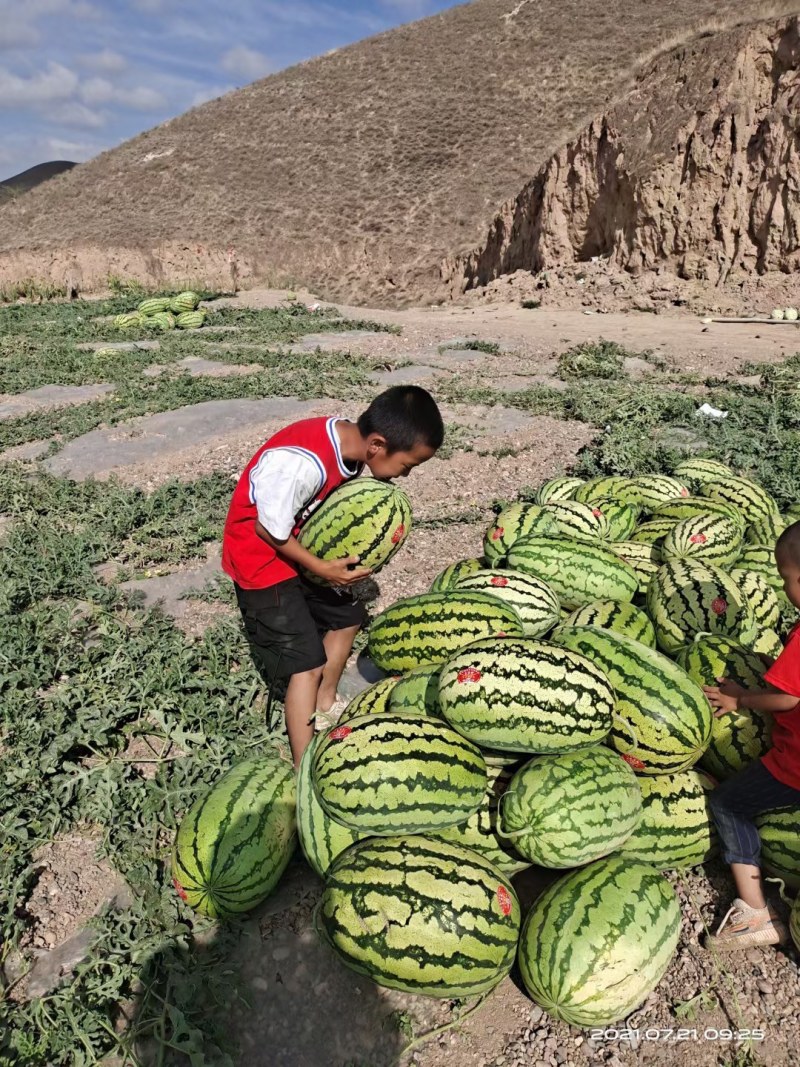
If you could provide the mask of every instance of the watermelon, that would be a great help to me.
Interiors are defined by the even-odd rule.
[[[644,776],[639,778],[643,805],[642,818],[633,833],[617,850],[627,858],[651,864],[659,869],[682,869],[696,866],[711,858],[716,849],[716,831],[708,803],[708,793],[715,788],[715,781],[706,773],[693,769],[668,775]]]
[[[681,930],[681,908],[674,888],[653,866],[614,854],[568,874],[547,888],[536,900],[523,925],[518,956],[522,979],[531,997],[552,1016],[580,1027],[603,1027],[627,1017],[655,988],[672,960]]]
[[[572,500],[551,502],[543,506],[545,511],[556,520],[559,535],[577,541],[597,542],[609,536],[609,525],[600,506],[596,504],[588,504]]]
[[[659,548],[679,520],[670,518],[656,518],[644,523],[639,524],[631,535],[631,541],[650,545]]]
[[[113,321],[114,327],[118,329],[129,329],[143,326],[143,320],[141,315],[136,311],[131,313],[124,313],[116,316]]]
[[[748,524],[761,520],[768,520],[779,515],[779,510],[776,502],[764,488],[750,479],[734,476],[721,476],[700,486],[700,494],[714,500],[722,501],[733,505],[738,508],[745,517]]]
[[[647,609],[655,628],[658,645],[667,654],[674,655],[698,633],[721,634],[744,642],[755,634],[755,623],[749,607],[735,582],[721,569],[712,565],[676,560],[662,565],[653,577],[647,592]]]
[[[678,464],[674,470],[673,475],[695,492],[705,483],[712,482],[720,477],[734,476],[735,472],[727,465],[719,461],[706,458],[698,457],[685,460]]]
[[[439,682],[439,698],[443,716],[463,735],[481,746],[501,751],[525,753],[550,753],[576,750],[590,746],[605,738],[610,730],[614,701],[613,691],[602,671],[582,656],[533,639],[506,638],[477,642],[453,656],[443,667]]]
[[[345,826],[362,833],[389,835],[396,833],[422,833],[466,821],[479,809],[487,787],[486,765],[478,748],[443,722],[415,714],[386,714],[353,719],[345,726],[338,725],[323,735],[313,759],[312,774],[316,796],[327,813]]]
[[[480,809],[466,822],[428,835],[432,839],[442,840],[473,850],[493,864],[507,876],[511,876],[530,867],[530,861],[521,857],[498,833],[498,811],[499,801],[509,785],[511,774],[507,769],[500,767],[489,768],[487,791]]]
[[[735,569],[749,571],[760,575],[769,586],[778,593],[783,592],[783,581],[777,568],[774,547],[767,545],[761,545],[745,544],[735,564]]]
[[[655,545],[631,541],[612,542],[608,545],[609,549],[621,558],[635,573],[638,583],[638,595],[645,596],[651,579],[658,570],[661,563],[661,553],[659,548]]]
[[[175,295],[169,302],[169,310],[178,315],[185,313],[192,313],[198,308],[201,298],[195,291],[184,291]]]
[[[618,490],[616,494],[622,501],[639,505],[646,512],[652,513],[662,504],[679,497],[689,496],[688,488],[678,479],[659,474],[645,474],[627,480],[627,485]]]
[[[595,601],[578,609],[563,620],[563,625],[571,627],[591,626],[614,630],[652,648],[656,647],[655,631],[645,612],[629,603],[619,603],[612,601]]]
[[[773,513],[768,516],[754,520],[748,527],[745,537],[747,542],[755,544],[774,544],[787,527],[786,521],[777,513]]]
[[[710,563],[723,568],[731,567],[740,553],[742,541],[741,527],[732,519],[720,515],[700,514],[678,522],[663,541],[661,552],[664,562],[675,560],[695,560],[702,563]]]
[[[292,765],[273,752],[236,764],[190,807],[181,821],[175,840],[172,857],[173,882],[180,897],[196,911],[212,918],[224,918],[249,911],[257,906],[272,892],[289,862],[295,847],[295,777]]]
[[[583,865],[611,852],[623,844],[636,828],[642,816],[642,794],[635,772],[618,754],[605,747],[595,746],[578,752],[570,752],[533,759],[515,774],[502,801],[501,830],[519,852],[533,863],[550,868],[567,868]]]
[[[197,329],[203,326],[207,317],[205,311],[200,310],[194,311],[184,311],[177,315],[176,322],[176,327],[180,329]]]
[[[489,566],[495,566],[506,559],[512,546],[521,539],[538,534],[545,536],[557,535],[559,530],[556,520],[539,505],[520,502],[511,505],[500,512],[495,521],[487,530],[484,540],[484,558]]]
[[[312,765],[316,749],[322,735],[317,734],[303,753],[297,777],[297,793],[296,810],[298,835],[302,851],[311,868],[321,877],[325,877],[330,866],[337,856],[365,836],[346,827],[329,816],[319,802],[314,791],[312,777]]]
[[[757,817],[755,821],[761,840],[761,859],[764,869],[770,876],[782,879],[790,889],[800,891],[800,808],[784,808],[769,812]]]
[[[517,571],[488,569],[459,579],[456,586],[458,590],[483,592],[496,597],[513,608],[517,613],[521,621],[524,635],[528,637],[539,637],[550,631],[559,622],[560,610],[558,598],[550,586],[539,578]]]
[[[373,621],[369,634],[369,651],[374,662],[384,671],[402,673],[419,666],[441,664],[462,647],[474,641],[500,634],[522,637],[523,631],[522,623],[514,609],[494,596],[485,593],[456,590],[452,592],[423,594],[399,600],[385,610]]]
[[[576,491],[584,484],[583,479],[572,476],[561,476],[552,479],[542,484],[537,491],[535,497],[535,502],[540,505],[556,500],[563,500],[572,499]]]
[[[774,661],[781,653],[784,647],[780,637],[775,630],[767,628],[757,628],[753,638],[745,642],[747,648],[760,655],[764,655],[770,658]]]
[[[484,564],[482,559],[474,558],[468,558],[453,563],[437,574],[430,587],[430,592],[444,592],[454,587],[460,578],[480,571]]]
[[[610,500],[623,502],[630,489],[630,478],[614,475],[610,476],[602,476],[591,479],[575,491],[573,499],[583,503],[593,504],[601,501]]]
[[[638,588],[638,580],[632,568],[607,547],[565,539],[559,540],[537,537],[523,540],[514,545],[508,557],[508,567],[535,576],[548,583],[557,594],[562,606],[570,611],[598,599],[606,599],[624,602],[631,601]]]
[[[176,318],[168,311],[166,312],[158,312],[148,316],[143,316],[143,324],[147,326],[164,330],[170,330],[175,328],[176,324]]]
[[[769,629],[774,629],[779,625],[781,614],[780,605],[775,591],[763,575],[757,572],[737,568],[730,571],[730,575],[735,583],[749,608],[758,627]]]
[[[299,543],[316,557],[326,561],[358,556],[361,566],[370,568],[374,572],[380,570],[396,553],[408,537],[412,522],[411,506],[405,493],[389,483],[370,478],[357,478],[345,483],[333,492],[311,515],[302,527],[298,536]],[[309,579],[319,584],[324,580],[308,573]]]
[[[519,933],[520,909],[516,893],[504,873],[476,852],[445,841],[412,836],[397,836],[363,841],[338,857],[329,871],[326,885],[315,915],[315,928],[348,967],[386,987],[412,993],[448,998],[473,996],[493,989],[512,968]]]
[[[415,711],[436,717],[442,717],[438,697],[438,682],[440,671],[440,665],[432,666],[426,665],[412,670],[401,677],[392,688],[389,698],[389,710],[393,713],[402,713],[406,711]]]
[[[772,717],[749,709],[740,710],[713,717],[710,743],[700,763],[718,779],[728,778],[765,753],[770,746]],[[724,636],[698,635],[693,643],[680,651],[678,661],[697,684],[703,686],[716,686],[719,678],[727,678],[749,689],[766,689],[763,677],[765,666],[757,654]]]
[[[596,506],[601,509],[607,525],[606,538],[610,541],[625,541],[631,538],[636,528],[640,510],[637,506],[611,500],[599,500]]]
[[[728,502],[713,500],[703,496],[690,496],[692,495],[667,501],[656,508],[653,514],[652,521],[660,521],[676,523],[700,515],[707,516],[711,514],[717,514],[730,519],[744,530],[746,523],[745,518],[739,508]]]
[[[704,752],[711,737],[712,712],[702,689],[692,681],[683,669],[655,650],[614,631],[593,627],[562,627],[553,632],[552,641],[589,659],[606,675],[616,695],[615,719],[608,742],[627,759],[636,771],[645,774],[673,773],[693,766]]]
[[[401,676],[391,676],[380,680],[367,688],[350,700],[338,720],[341,723],[367,715],[382,714],[388,711],[391,695]]]
[[[150,317],[162,313],[168,312],[170,308],[171,298],[167,297],[158,298],[154,297],[143,300],[138,306],[138,313],[142,316]]]

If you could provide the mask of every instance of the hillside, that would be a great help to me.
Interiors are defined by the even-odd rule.
[[[722,284],[732,277],[767,272],[793,273],[800,263],[800,211],[796,191],[800,183],[800,160],[795,149],[800,135],[800,19],[796,17],[733,30],[697,40],[660,57],[642,70],[634,90],[555,154],[514,199],[507,202],[496,217],[483,244],[470,255],[458,258],[444,271],[455,293],[518,271],[540,272],[597,257],[607,260],[607,267],[633,276],[666,268],[678,278]]]
[[[0,182],[0,204],[7,198],[12,198],[22,193],[27,192],[54,177],[73,168],[76,164],[70,161],[56,160],[36,165]]]
[[[158,283],[168,277],[229,281],[228,248],[234,248],[241,281],[304,282],[333,298],[387,303],[429,300],[441,293],[441,263],[478,245],[499,205],[514,197],[540,166],[582,126],[630,89],[637,66],[665,45],[691,38],[709,22],[715,27],[764,15],[767,6],[731,0],[639,0],[623,4],[601,0],[477,0],[438,16],[400,28],[278,74],[195,109],[80,166],[0,210],[0,281],[49,274],[54,281],[79,268],[85,289],[112,273]],[[783,1],[768,9],[791,10]]]

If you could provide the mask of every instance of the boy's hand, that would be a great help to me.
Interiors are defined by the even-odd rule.
[[[703,690],[709,702],[715,710],[713,715],[717,717],[740,709],[739,697],[748,691],[739,684],[727,679],[721,678],[717,679],[720,684],[716,687],[704,686]]]
[[[358,555],[343,559],[328,561],[320,561],[316,574],[335,586],[348,586],[361,581],[372,573],[371,569],[363,567],[353,567],[360,562]]]

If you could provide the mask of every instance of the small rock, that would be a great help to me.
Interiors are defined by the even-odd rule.
[[[542,1019],[544,1012],[542,1008],[537,1005],[533,1005],[530,1010],[529,1017],[530,1025],[535,1026]]]
[[[774,994],[774,989],[773,985],[769,982],[765,981],[759,981],[757,984],[757,988],[761,994],[766,996]]]

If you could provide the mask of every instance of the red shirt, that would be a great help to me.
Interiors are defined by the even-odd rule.
[[[245,468],[234,491],[224,529],[222,549],[222,569],[243,589],[264,589],[297,576],[297,569],[257,534],[255,526],[258,514],[251,476],[262,456],[270,450],[283,449],[300,450],[318,465],[319,481],[316,493],[296,517],[293,535],[297,534],[302,524],[335,488],[360,473],[361,466],[349,470],[341,454],[334,418],[315,418],[297,422],[277,432],[255,454]]]
[[[784,650],[764,676],[766,681],[780,691],[798,698],[798,704],[786,711],[774,713],[771,748],[762,758],[763,763],[773,776],[783,783],[800,791],[800,623],[791,630]]]

